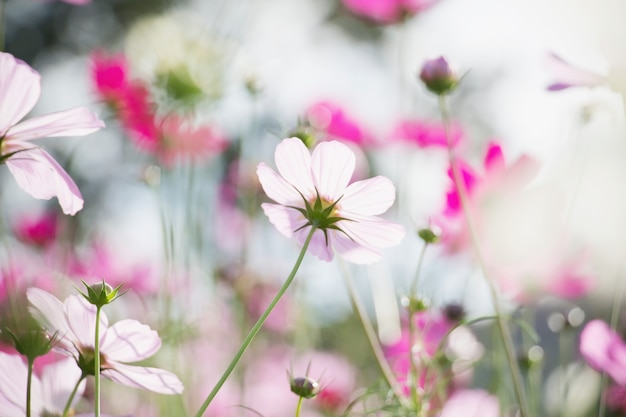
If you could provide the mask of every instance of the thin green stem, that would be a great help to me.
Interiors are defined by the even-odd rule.
[[[27,378],[26,401],[26,417],[31,417],[31,390],[32,380],[33,366],[34,360],[30,358],[28,360],[28,373]]]
[[[300,417],[301,410],[303,401],[303,397],[301,396],[300,395],[297,405],[296,410],[295,417]]]
[[[75,385],[67,401],[63,411],[62,417],[67,417],[69,413],[71,406],[72,403],[79,386],[82,381],[86,376],[83,373]]]
[[[94,342],[94,411],[95,417],[100,417],[100,366],[101,368],[100,359],[100,345],[99,341],[100,323],[100,317],[102,306],[96,305],[95,339]]]
[[[406,407],[408,403],[402,390],[386,359],[373,326],[366,311],[362,301],[358,293],[352,278],[342,261],[339,262],[344,277],[353,308],[360,320],[377,362],[385,379],[399,401]]]
[[[269,305],[252,328],[242,343],[239,349],[223,374],[203,403],[198,411],[194,416],[201,417],[232,372],[251,343],[254,338],[261,328],[266,320],[286,291],[294,279],[297,272],[301,264],[314,233],[318,229],[314,226],[312,226],[292,270],[285,282]]]
[[[447,143],[448,152],[452,173],[453,180],[456,188],[471,240],[474,247],[479,263],[487,282],[497,318],[496,323],[504,348],[508,364],[510,369],[515,393],[520,409],[521,417],[531,417],[528,405],[521,373],[515,353],[512,337],[504,319],[501,313],[500,301],[493,281],[489,275],[486,263],[483,257],[477,234],[470,211],[465,183],[456,161],[451,137],[449,116],[446,101],[446,95],[439,95],[439,105],[442,117]]]

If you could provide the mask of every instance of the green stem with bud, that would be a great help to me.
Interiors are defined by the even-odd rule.
[[[32,377],[34,360],[29,357],[28,360],[28,371],[27,378],[26,401],[26,417],[31,417],[31,395]]]
[[[83,373],[75,385],[67,401],[63,411],[62,417],[68,417],[71,406],[76,393],[82,380],[87,376]]]
[[[100,316],[102,307],[96,304],[96,317],[95,330],[94,353],[94,411],[95,417],[100,417],[100,369],[101,365],[100,360],[100,345],[99,341],[100,323]]]
[[[474,223],[469,208],[467,192],[464,180],[456,162],[452,141],[450,129],[450,123],[445,94],[439,94],[439,106],[443,121],[448,151],[449,161],[452,172],[453,181],[458,194],[461,207],[464,215],[471,241],[475,249],[476,254],[479,263],[487,282],[494,307],[498,332],[502,341],[511,375],[516,398],[519,404],[521,417],[531,417],[525,391],[521,373],[518,363],[517,364],[513,340],[501,311],[500,302],[494,283],[489,275],[486,263],[483,257]]]
[[[298,400],[298,401],[296,409],[295,417],[299,417],[300,416],[303,400],[304,397],[300,396]]]
[[[232,372],[251,343],[252,341],[263,325],[294,279],[297,272],[303,260],[314,233],[317,229],[317,225],[312,225],[293,268],[285,282],[269,305],[257,321],[242,343],[239,349],[219,380],[207,397],[194,417],[201,417]]]

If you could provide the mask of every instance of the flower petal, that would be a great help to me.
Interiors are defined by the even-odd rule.
[[[46,410],[52,413],[62,413],[67,401],[77,382],[81,377],[81,371],[74,359],[69,358],[47,365],[42,372],[41,384],[42,390],[41,397],[42,405],[46,407]],[[83,379],[78,388],[72,404],[75,404],[80,398],[85,388],[85,380]]]
[[[610,328],[603,320],[593,320],[587,324],[581,333],[579,350],[582,356],[588,364],[596,370],[606,372],[620,385],[626,385],[626,346],[615,331]]]
[[[83,136],[94,132],[104,127],[104,122],[97,117],[97,115],[85,107],[79,107],[73,109],[52,113],[45,115],[32,118],[22,122],[10,128],[6,134],[8,141],[15,140],[31,140],[45,137],[68,136]]]
[[[64,302],[66,320],[68,323],[76,339],[80,345],[94,347],[96,312],[96,307],[90,303],[81,296],[77,295],[70,295]],[[100,341],[102,344],[102,340],[107,331],[108,325],[108,319],[103,310],[100,314],[100,332],[101,336]]]
[[[500,406],[497,397],[486,391],[477,389],[475,390],[461,390],[456,392],[447,400],[442,409],[440,417],[500,417]]]
[[[136,362],[148,358],[157,352],[161,345],[161,340],[156,331],[151,329],[150,327],[135,320],[128,319],[119,321],[108,328],[102,340],[101,351],[111,360],[123,362]]]
[[[57,333],[57,338],[64,348],[72,347],[75,342],[73,334],[69,327],[65,318],[64,306],[62,302],[53,295],[45,291],[38,288],[29,288],[27,291],[27,298],[31,305],[29,311],[37,321],[41,323],[50,334]]]
[[[41,90],[40,83],[40,75],[27,64],[7,53],[0,52],[0,136],[4,136],[9,129],[23,118],[35,105],[40,95]]]
[[[24,401],[26,393],[27,366],[18,355],[10,355],[0,351],[0,369],[3,369],[0,373],[0,417],[23,417],[25,413]]]
[[[346,189],[342,199],[340,200],[339,204],[341,208],[340,213],[346,212],[353,213],[360,215],[375,215],[383,213],[392,205],[395,199],[395,188],[392,182],[387,178],[382,176],[378,176],[366,180],[358,181],[349,185]]]
[[[269,198],[280,204],[303,207],[304,203],[302,197],[292,185],[279,175],[272,169],[264,163],[260,163],[257,168],[257,175],[263,189]]]
[[[333,235],[333,247],[341,257],[350,262],[357,264],[369,264],[377,261],[381,259],[382,255],[381,251],[368,245],[366,246],[350,238],[350,237],[339,231],[332,231]]]
[[[596,74],[589,71],[582,70],[573,66],[554,53],[551,53],[546,56],[545,63],[548,70],[554,78],[554,80],[546,89],[550,91],[557,91],[577,86],[595,86],[601,84],[604,80],[604,78]]]
[[[283,139],[276,149],[275,154],[275,160],[278,171],[283,178],[289,183],[295,187],[307,198],[311,198],[315,196],[314,184],[311,174],[311,156],[309,151],[299,138],[294,137],[292,138]]]
[[[321,260],[328,262],[332,260],[334,255],[332,249],[331,234],[328,234],[328,241],[324,231],[318,229],[315,232],[308,247],[309,252]],[[295,233],[294,236],[297,242],[302,248],[310,231],[310,226],[302,229]]]
[[[278,230],[282,234],[287,237],[291,237],[295,231],[305,225],[307,221],[301,213],[294,209],[279,205],[268,203],[263,203],[262,206],[264,212],[271,222]]]
[[[82,209],[84,202],[76,184],[57,162],[43,149],[32,147],[17,153],[6,161],[7,166],[21,188],[36,199],[49,199],[56,196],[65,214],[73,215]]]
[[[315,183],[320,196],[334,202],[344,193],[349,182],[354,172],[355,166],[355,154],[344,144],[337,141],[321,142],[313,151],[311,158],[311,169]]]
[[[363,246],[368,247],[390,247],[396,245],[401,241],[405,234],[404,228],[401,225],[390,222],[377,217],[351,217],[349,220],[337,222],[337,226],[347,234],[351,238]]]
[[[113,362],[113,368],[101,371],[103,376],[117,383],[133,387],[145,389],[150,391],[165,394],[181,394],[184,388],[182,383],[177,376],[170,372],[156,368],[127,365]]]

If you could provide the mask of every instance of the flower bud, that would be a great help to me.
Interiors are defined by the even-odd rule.
[[[290,381],[290,387],[292,392],[301,397],[309,399],[315,397],[319,392],[319,383],[311,378],[309,377],[300,377],[296,378],[292,378]]]
[[[424,242],[428,244],[436,243],[440,240],[441,230],[438,228],[434,228],[430,227],[432,228],[426,228],[418,230],[418,235]]]
[[[460,304],[456,303],[452,303],[445,305],[443,309],[443,313],[448,320],[454,323],[458,323],[465,318],[465,311],[464,307]]]
[[[27,358],[31,363],[36,358],[47,354],[52,348],[56,340],[56,334],[51,337],[43,330],[28,330],[20,332],[16,334],[8,329],[4,329],[4,333],[8,334],[14,344],[16,351]]]
[[[113,288],[109,285],[102,279],[102,282],[91,285],[89,285],[83,281],[82,282],[87,289],[87,294],[80,292],[83,297],[90,303],[97,306],[97,307],[101,307],[112,302],[124,293],[119,294],[119,290],[122,286],[121,284],[115,288]]]
[[[458,82],[458,78],[456,73],[450,66],[444,57],[439,57],[439,58],[428,60],[424,63],[420,72],[419,76],[428,90],[438,95],[443,95],[452,91]]]

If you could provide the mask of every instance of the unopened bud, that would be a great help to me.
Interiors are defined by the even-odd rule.
[[[435,227],[430,227],[432,228],[426,228],[418,230],[418,235],[424,242],[428,244],[436,243],[440,240],[441,231],[439,228]]]
[[[307,398],[307,399],[315,397],[319,392],[319,383],[311,378],[309,377],[300,377],[296,378],[291,378],[290,385],[291,391],[300,397]]]
[[[115,288],[113,288],[102,279],[102,282],[91,285],[91,286],[83,281],[82,282],[85,286],[87,290],[87,294],[80,292],[83,297],[90,303],[97,306],[97,307],[101,307],[112,302],[117,298],[123,294],[119,294],[119,290],[122,286],[121,284]]]
[[[456,73],[450,66],[444,57],[439,57],[439,58],[428,60],[424,63],[420,72],[419,76],[428,90],[438,95],[443,95],[452,91],[458,82],[458,78]]]

